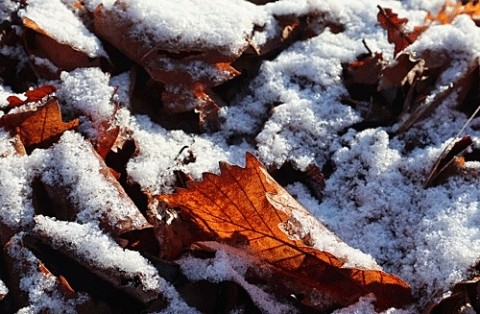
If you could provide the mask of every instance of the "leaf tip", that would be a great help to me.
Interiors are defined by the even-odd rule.
[[[246,152],[246,164],[245,166],[246,168],[255,167],[265,168],[265,166],[259,161],[255,155],[250,152]]]

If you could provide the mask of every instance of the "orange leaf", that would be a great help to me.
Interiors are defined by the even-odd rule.
[[[104,160],[115,144],[120,134],[120,127],[116,126],[111,128],[107,120],[107,122],[102,123],[101,127],[103,128],[99,130],[99,138],[95,145],[95,149],[100,156]]]
[[[45,85],[35,89],[24,92],[27,97],[27,101],[30,102],[40,101],[40,100],[49,95],[54,93],[57,89],[53,86],[49,85]]]
[[[389,43],[393,43],[395,47],[394,51],[394,55],[396,55],[401,51],[414,42],[417,37],[426,29],[424,28],[415,28],[414,32],[410,33],[405,31],[405,27],[408,21],[408,18],[399,18],[398,15],[388,8],[383,8],[378,5],[379,11],[377,15],[377,19],[380,24],[388,33],[388,39]]]
[[[19,97],[15,96],[8,96],[7,99],[8,104],[8,108],[12,108],[20,106],[24,104],[25,102],[20,99]]]
[[[59,138],[64,131],[76,128],[79,123],[77,119],[67,122],[62,121],[60,105],[56,99],[52,98],[47,101],[47,103],[40,107],[35,111],[22,112],[3,116],[0,120],[0,125],[18,134],[27,149],[32,149],[38,147],[47,147]]]
[[[204,174],[203,181],[199,182],[192,181],[187,183],[187,189],[179,189],[176,194],[157,196],[170,207],[180,207],[181,215],[195,223],[204,232],[209,233],[214,240],[245,249],[265,261],[281,272],[291,274],[293,279],[325,295],[327,300],[333,300],[327,307],[333,304],[344,306],[354,303],[360,297],[369,293],[375,293],[377,300],[377,309],[385,309],[392,306],[400,307],[412,301],[410,289],[406,283],[394,275],[375,270],[342,267],[346,263],[329,252],[320,251],[308,246],[310,235],[300,236],[301,240],[293,240],[295,229],[299,222],[293,216],[294,212],[309,215],[307,211],[292,197],[268,174],[263,166],[253,155],[247,154],[246,168],[242,168],[224,163],[220,163],[221,175],[219,176],[209,173]],[[318,310],[326,310],[325,304],[306,304]],[[323,233],[330,238],[335,236],[318,222]],[[293,295],[295,291],[285,292]],[[289,287],[283,287],[285,291]]]
[[[8,108],[13,108],[18,107],[27,103],[40,101],[41,100],[46,97],[52,94],[56,91],[55,87],[51,85],[44,85],[32,90],[25,92],[25,97],[26,95],[27,99],[23,101],[19,97],[15,96],[11,96],[7,97],[8,104]]]
[[[446,2],[435,16],[429,12],[425,20],[432,22],[436,21],[442,24],[450,24],[458,15],[462,14],[466,14],[470,16],[474,20],[480,18],[480,3],[467,2],[464,6],[461,1],[459,2],[448,0]]]

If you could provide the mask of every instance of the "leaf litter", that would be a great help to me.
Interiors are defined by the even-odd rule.
[[[4,248],[0,280],[0,306],[4,312],[37,313],[44,311],[85,312],[242,312],[364,312],[413,313],[426,309],[432,314],[478,307],[476,291],[480,242],[478,235],[478,122],[474,112],[478,104],[478,4],[448,1],[430,5],[423,1],[391,2],[278,1],[272,2],[222,1],[155,3],[148,1],[8,1],[1,4],[0,46],[2,91],[0,166],[0,239]],[[285,191],[266,171],[285,177],[287,168],[300,177],[289,180]],[[226,303],[218,299],[205,305],[195,294],[199,286],[204,299],[222,291]],[[316,168],[314,194],[302,183],[311,181],[311,170]],[[248,155],[245,169],[218,161],[242,165],[249,150],[257,156]]]

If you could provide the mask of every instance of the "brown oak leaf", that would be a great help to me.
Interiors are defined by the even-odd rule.
[[[292,275],[291,278],[323,296],[322,300],[330,300],[319,304],[306,304],[320,311],[331,309],[332,304],[344,306],[354,303],[360,297],[373,292],[376,297],[376,308],[382,310],[393,306],[402,307],[412,301],[411,291],[408,285],[396,276],[377,269],[368,269],[364,266],[345,267],[345,263],[349,260],[348,256],[338,257],[334,255],[336,249],[345,244],[313,217],[268,174],[264,166],[251,154],[247,154],[246,164],[244,168],[220,162],[221,176],[205,173],[201,182],[192,181],[187,183],[187,189],[179,189],[176,194],[158,196],[159,200],[171,207],[181,208],[181,217],[191,220],[202,231],[209,234],[212,240],[227,244],[238,248],[242,248],[277,269],[279,273]],[[335,249],[330,252],[318,250],[311,246],[311,234],[304,230],[298,219],[299,215],[315,221],[317,231],[321,233],[323,238],[333,239]],[[295,294],[295,291],[288,291],[288,287],[283,287],[284,293]]]
[[[39,107],[35,111],[17,112],[19,113],[8,114],[0,118],[0,126],[4,127],[9,130],[19,135],[22,142],[27,150],[40,147],[47,147],[58,139],[66,130],[70,130],[78,127],[79,121],[75,119],[68,122],[63,122],[59,103],[56,99],[50,98],[46,103],[46,104]]]

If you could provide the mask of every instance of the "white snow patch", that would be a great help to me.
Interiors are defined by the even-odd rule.
[[[248,283],[244,277],[248,267],[248,256],[240,256],[233,251],[231,253],[218,244],[212,244],[217,248],[214,259],[201,259],[190,256],[184,257],[178,261],[184,274],[191,280],[196,281],[204,279],[214,282],[218,282],[230,280],[236,282],[246,290],[256,305],[265,313],[296,313],[295,309],[290,306],[278,302],[273,297],[256,286]]]
[[[16,1],[8,0],[3,0],[0,4],[0,20],[3,21],[11,21],[12,14],[20,7],[20,3]]]
[[[158,274],[155,268],[144,258],[137,252],[121,248],[111,237],[101,231],[96,224],[92,223],[80,224],[73,222],[57,221],[51,218],[40,215],[34,217],[36,223],[33,231],[49,237],[53,239],[54,247],[68,247],[72,250],[76,257],[94,267],[105,270],[110,269],[115,269],[127,276],[133,278],[138,276],[145,289],[160,292],[166,283]]]
[[[62,101],[62,108],[69,113],[79,113],[87,116],[93,120],[107,120],[113,116],[115,108],[111,101],[114,93],[114,87],[109,85],[110,75],[102,72],[99,68],[83,68],[68,72],[61,72],[61,83],[57,91],[57,95]]]
[[[41,181],[53,187],[60,187],[68,192],[68,197],[79,211],[76,216],[76,221],[84,223],[106,219],[111,227],[123,219],[132,218],[133,227],[140,228],[144,225],[145,220],[139,219],[138,210],[132,201],[121,196],[119,190],[102,174],[100,160],[95,154],[91,145],[79,134],[67,131],[62,136],[59,142],[45,152],[45,156],[43,160]]]
[[[101,43],[98,38],[87,29],[80,19],[59,0],[29,0],[27,8],[19,10],[19,15],[23,18],[27,18],[35,22],[43,31],[56,40],[61,43],[69,45],[75,49],[84,53],[93,58],[107,55],[103,48]]]
[[[233,106],[223,109],[222,113],[226,120],[224,127],[227,134],[239,132],[249,134],[256,132],[262,127],[263,119],[268,119],[256,137],[259,155],[262,161],[268,165],[280,166],[288,160],[294,161],[299,169],[304,169],[311,163],[323,164],[333,148],[330,143],[336,138],[336,133],[357,121],[360,117],[350,108],[340,103],[339,99],[346,91],[341,83],[341,62],[352,57],[352,50],[348,48],[353,42],[342,34],[334,34],[327,31],[316,37],[296,44],[278,56],[275,60],[264,62],[258,77],[253,81],[250,87],[252,94]],[[266,116],[268,106],[275,106],[270,117]]]
[[[6,249],[6,253],[18,263],[15,266],[20,278],[20,290],[27,294],[29,305],[21,309],[16,313],[27,314],[33,314],[49,312],[50,313],[58,313],[73,314],[77,313],[76,305],[81,304],[89,300],[88,296],[79,292],[75,298],[67,298],[58,288],[59,282],[58,278],[51,274],[45,274],[39,268],[41,261],[29,250],[23,246],[22,241],[23,233],[19,233],[12,238]]]
[[[3,297],[7,294],[8,294],[9,290],[8,288],[2,280],[0,280],[0,300],[4,298]]]
[[[226,53],[236,55],[247,46],[247,37],[253,33],[254,25],[265,19],[264,13],[260,8],[249,2],[240,0],[194,0],[160,1],[138,0],[136,1],[120,1],[113,8],[121,17],[130,21],[133,25],[130,35],[141,40],[152,47],[161,42],[169,45],[173,48],[181,49],[189,48],[189,50],[206,48],[217,49]]]
[[[32,190],[31,185],[33,172],[31,171],[29,166],[28,157],[22,157],[15,155],[11,155],[6,157],[0,158],[0,202],[1,206],[0,215],[0,221],[11,229],[17,230],[23,228],[31,222],[33,218],[34,212],[32,201]]]
[[[221,137],[214,135],[190,135],[180,130],[168,131],[153,123],[147,116],[136,116],[131,126],[133,132],[132,137],[138,145],[138,154],[130,160],[127,166],[128,175],[144,189],[153,194],[172,192],[172,187],[176,180],[174,170],[180,170],[191,175],[195,179],[200,179],[203,172],[217,172],[219,168],[218,162],[224,160],[235,164],[244,163],[244,153],[247,148],[242,146],[238,147],[226,145]]]

